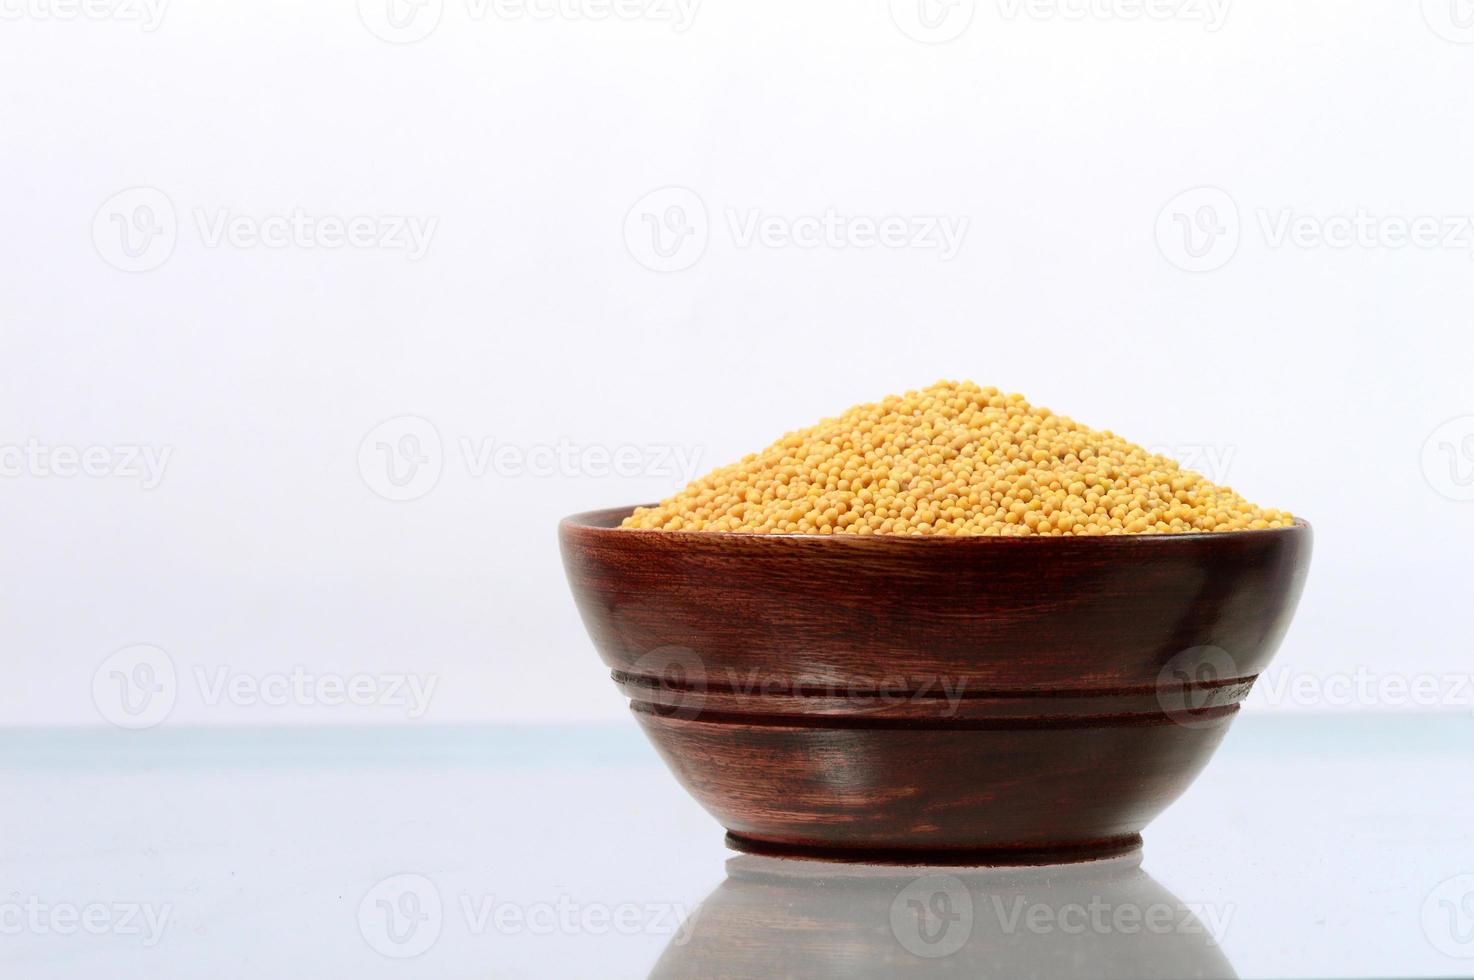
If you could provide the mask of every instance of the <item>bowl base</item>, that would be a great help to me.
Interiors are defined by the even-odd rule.
[[[770,857],[848,863],[913,866],[999,867],[1071,864],[1109,859],[1140,851],[1143,842],[1140,833],[1089,841],[1025,847],[897,848],[839,847],[785,843],[752,838],[728,832],[724,840],[728,847],[739,852]]]

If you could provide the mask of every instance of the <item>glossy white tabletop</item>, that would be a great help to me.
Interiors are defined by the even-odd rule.
[[[1459,976],[1474,973],[1474,722],[1462,716],[1243,716],[1189,793],[1147,829],[1143,856],[1093,865],[1029,870],[870,869],[733,856],[717,824],[684,795],[632,724],[574,727],[8,732],[0,736],[6,843],[0,890],[0,974],[19,977],[450,977],[1233,976],[1246,977]]]

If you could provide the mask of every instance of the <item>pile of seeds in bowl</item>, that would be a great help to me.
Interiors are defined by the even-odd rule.
[[[783,534],[1076,535],[1218,532],[1282,527],[1294,522],[1288,513],[1251,504],[1235,492],[1106,431],[1096,431],[1009,394],[967,382],[945,382],[850,409],[841,415],[789,434],[762,451],[715,470],[654,507],[636,509],[621,525],[626,528]]]

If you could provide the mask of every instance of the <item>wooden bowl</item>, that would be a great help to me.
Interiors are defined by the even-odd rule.
[[[1310,526],[1213,534],[995,538],[979,537],[763,535],[618,529],[631,507],[569,516],[558,529],[565,570],[585,627],[648,737],[686,789],[727,828],[730,846],[768,855],[927,864],[1029,864],[1100,858],[1137,848],[1141,829],[1184,790],[1210,758],[1247,693],[1281,641],[1302,589],[1312,547]]]

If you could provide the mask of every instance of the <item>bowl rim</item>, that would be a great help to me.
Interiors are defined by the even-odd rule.
[[[650,540],[695,542],[730,541],[771,542],[822,541],[840,543],[849,547],[986,547],[1008,542],[1008,546],[1046,546],[1043,542],[1089,542],[1109,542],[1112,547],[1133,546],[1162,547],[1177,543],[1263,539],[1267,536],[1310,534],[1313,526],[1298,515],[1291,526],[1233,531],[1207,531],[1180,533],[1136,533],[1062,536],[1044,535],[991,536],[987,535],[872,534],[762,533],[752,532],[667,530],[648,528],[621,528],[617,523],[640,507],[649,507],[655,504],[636,504],[581,512],[561,518],[559,530],[575,530],[599,535],[616,534],[635,540]]]

